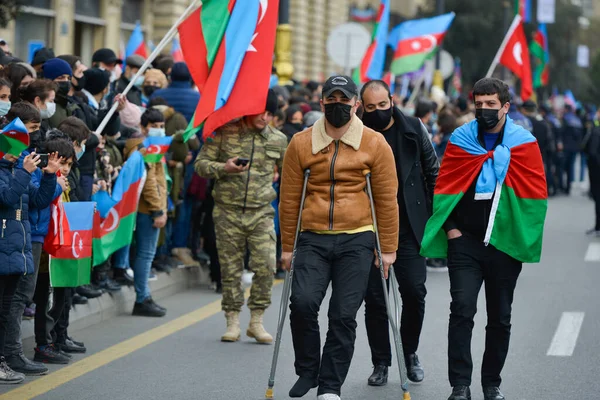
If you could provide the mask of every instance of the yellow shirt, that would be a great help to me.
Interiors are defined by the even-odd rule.
[[[356,234],[366,232],[374,232],[374,228],[373,225],[367,225],[355,229],[342,231],[323,230],[323,231],[316,230],[311,232],[319,234],[329,235],[346,234]]]

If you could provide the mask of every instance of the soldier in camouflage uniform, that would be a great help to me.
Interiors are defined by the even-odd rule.
[[[205,143],[195,163],[196,172],[203,177],[215,179],[213,194],[215,202],[213,214],[216,233],[218,254],[221,267],[223,292],[222,307],[227,320],[227,330],[221,339],[226,342],[234,342],[240,339],[239,314],[244,303],[244,294],[241,282],[244,266],[244,258],[247,247],[250,252],[250,269],[254,274],[248,306],[252,317],[246,334],[261,343],[271,343],[274,338],[262,326],[263,311],[271,304],[271,293],[276,265],[276,234],[274,228],[274,210],[271,204],[276,197],[273,182],[276,166],[280,172],[288,139],[284,134],[268,125],[277,109],[277,96],[269,89],[266,110],[263,114],[244,117],[219,129],[213,141]],[[239,159],[249,159],[248,165],[237,165]]]

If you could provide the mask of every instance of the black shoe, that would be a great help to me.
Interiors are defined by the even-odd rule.
[[[74,357],[70,354],[64,351],[56,344],[54,344],[55,348],[58,352],[60,354],[64,356],[70,360]]]
[[[85,347],[84,343],[79,341],[74,340],[72,337],[67,336],[67,339],[74,343],[76,345],[81,347]]]
[[[166,257],[166,262],[168,266],[170,266],[171,269],[178,269],[186,267],[184,266],[186,265],[176,258],[169,256]]]
[[[137,316],[158,317],[162,317],[166,315],[166,311],[156,306],[152,299],[148,298],[142,303],[135,303],[133,310],[132,315]]]
[[[6,357],[6,361],[9,366],[13,371],[21,373],[28,376],[35,376],[44,375],[48,373],[48,368],[41,363],[31,361],[22,354],[18,354],[20,355],[15,355]]]
[[[151,303],[156,307],[166,312],[167,310],[166,308],[161,306],[154,302],[153,298],[151,297],[148,298]]]
[[[52,345],[48,345],[41,348],[35,348],[35,352],[34,361],[49,364],[68,364],[70,360],[68,357],[62,354]]]
[[[376,365],[372,374],[368,379],[368,386],[386,386],[388,379],[388,366],[384,365]]]
[[[289,393],[289,397],[298,398],[302,397],[308,393],[312,388],[316,388],[318,385],[318,380],[311,378],[300,377],[292,388]]]
[[[97,298],[98,297],[102,296],[103,292],[100,290],[95,289],[90,285],[85,285],[76,288],[76,293],[80,295],[89,299]]]
[[[215,290],[215,293],[220,294],[224,293],[223,292],[223,289],[221,284],[218,284]]]
[[[84,346],[80,346],[76,344],[71,340],[66,338],[63,342],[59,342],[58,341],[57,346],[62,352],[67,353],[86,353],[86,349]]]
[[[96,285],[99,289],[101,289],[105,290],[109,292],[117,292],[122,290],[121,285],[109,278],[107,278],[97,282]]]
[[[454,386],[451,396],[447,399],[450,400],[471,400],[471,392],[469,387],[467,386],[456,386],[455,388]]]
[[[411,354],[406,357],[407,376],[410,381],[414,383],[421,383],[424,379],[424,370],[422,366],[419,361],[417,354]]]
[[[498,387],[485,387],[483,388],[484,396],[484,400],[505,400],[505,398]]]
[[[152,268],[158,272],[163,272],[169,274],[171,273],[172,267],[167,255],[160,255],[154,258],[152,265]]]
[[[75,305],[83,305],[88,304],[88,298],[82,296],[78,294],[75,294],[72,298],[72,304]]]
[[[126,269],[117,268],[113,268],[113,277],[116,282],[121,285],[132,286],[134,285],[134,279],[126,273]]]

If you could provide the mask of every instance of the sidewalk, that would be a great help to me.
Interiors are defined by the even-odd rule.
[[[90,299],[87,305],[73,305],[70,315],[69,328],[72,331],[83,329],[110,319],[118,315],[131,314],[135,298],[135,292],[133,287],[124,286],[120,292],[103,294],[100,298]],[[163,299],[190,288],[210,284],[210,276],[208,267],[175,269],[169,274],[157,272],[158,280],[150,282],[152,297],[156,300]],[[22,321],[22,339],[34,338],[34,319]]]

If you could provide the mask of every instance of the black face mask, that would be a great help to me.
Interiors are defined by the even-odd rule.
[[[143,91],[146,97],[150,97],[158,88],[154,86],[153,86],[145,85],[147,86],[143,86]]]
[[[72,86],[77,91],[81,91],[84,87],[86,82],[85,75],[81,75],[83,76],[79,78],[75,77],[75,79],[77,82],[77,84]]]
[[[390,108],[382,110],[378,109],[374,111],[370,112],[364,112],[362,119],[363,123],[368,127],[376,131],[381,132],[385,130],[390,123],[392,116],[393,110],[391,106]]]
[[[352,107],[351,105],[338,102],[334,103],[324,104],[325,110],[325,116],[328,122],[335,127],[339,128],[347,124],[350,120],[352,116],[351,113]]]
[[[492,129],[497,126],[499,122],[498,113],[499,109],[491,109],[477,108],[475,113],[476,119],[480,128],[484,130],[488,130]]]
[[[65,82],[58,82],[57,85],[58,86],[58,90],[57,94],[62,95],[60,96],[66,97],[71,89],[71,82],[67,81],[63,81]]]
[[[299,131],[303,130],[304,126],[302,123],[295,123],[289,122],[288,125],[292,126],[292,127],[298,131]]]

